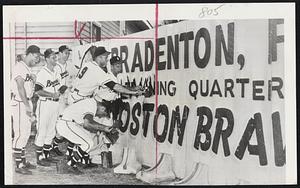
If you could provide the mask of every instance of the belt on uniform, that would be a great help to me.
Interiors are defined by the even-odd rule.
[[[59,101],[59,99],[49,98],[45,98],[46,100],[50,100],[55,102]]]

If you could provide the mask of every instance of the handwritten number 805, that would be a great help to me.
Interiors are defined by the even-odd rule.
[[[202,10],[199,14],[199,18],[201,18],[207,15],[211,15],[215,16],[219,14],[217,10],[218,9],[224,5],[222,5],[218,7],[213,9],[209,9],[208,7],[203,7]]]
[[[79,78],[80,79],[81,79],[88,69],[88,67],[84,67],[81,72],[81,74],[80,72],[78,76]]]

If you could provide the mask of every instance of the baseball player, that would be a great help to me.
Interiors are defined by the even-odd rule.
[[[81,68],[76,77],[74,81],[73,87],[71,91],[68,99],[70,104],[75,103],[86,98],[91,98],[96,90],[99,86],[104,85],[113,90],[119,93],[122,93],[136,95],[142,95],[144,91],[137,90],[139,91],[132,91],[115,82],[111,80],[111,76],[107,72],[107,59],[110,52],[107,52],[104,47],[97,47],[93,55],[93,61],[85,63]]]
[[[40,48],[34,45],[32,45],[27,48],[26,53],[24,60],[19,62],[13,67],[12,72],[12,78],[11,82],[12,86],[12,98],[11,105],[12,109],[13,129],[14,134],[13,145],[13,152],[15,163],[16,163],[15,172],[26,175],[30,175],[33,173],[28,169],[35,169],[35,166],[26,161],[25,154],[25,147],[29,138],[31,129],[31,124],[30,120],[32,117],[32,105],[30,100],[33,94],[34,89],[35,76],[31,72],[30,68],[34,66],[36,62],[38,62],[40,54]]]
[[[110,89],[110,88],[105,85],[102,85],[96,90],[95,95],[96,95],[109,104],[109,108],[110,112],[112,112],[114,122],[117,118],[117,116],[120,108],[123,102],[122,102],[120,93]],[[118,74],[122,73],[122,64],[123,62],[119,56],[115,56],[110,59],[110,64],[111,70],[107,72],[110,77],[111,80],[116,83],[120,83],[119,79],[118,78]],[[142,91],[144,92],[142,87],[141,86],[137,86],[133,87],[123,86],[129,90],[134,91]]]
[[[32,70],[33,74],[37,75],[37,74],[43,66],[45,66],[46,63],[45,62],[44,58],[39,58],[39,60],[38,65],[33,68]],[[33,95],[32,99],[31,99],[33,107],[33,117],[34,115],[36,119],[36,113],[37,105],[39,98],[38,96],[34,91]]]
[[[60,84],[63,85],[67,86],[68,85],[69,73],[67,70],[67,61],[70,55],[70,51],[72,51],[68,46],[64,45],[63,45],[58,48],[58,53],[57,51],[58,56],[58,60],[56,65],[54,68],[60,75]],[[63,154],[59,149],[58,145],[60,142],[61,144],[63,140],[64,139],[57,134],[56,135],[53,140],[52,150],[55,154],[59,156],[63,156]],[[62,94],[59,100],[59,113],[63,112],[67,105],[68,90],[66,90],[63,95]]]
[[[36,137],[35,141],[36,149],[37,160],[37,164],[43,166],[50,166],[50,162],[53,162],[50,157],[50,152],[51,148],[52,140],[55,136],[55,121],[57,120],[59,107],[59,100],[60,92],[59,94],[60,82],[60,75],[54,68],[56,65],[56,56],[55,52],[51,49],[47,49],[44,53],[44,55],[47,65],[41,69],[37,75],[37,78],[35,86],[35,91],[39,96],[38,110],[37,114],[38,118],[37,123],[38,128]]]
[[[84,168],[88,168],[97,167],[97,165],[92,163],[89,154],[89,152],[93,146],[93,136],[91,132],[95,133],[99,131],[109,132],[112,128],[98,123],[94,119],[95,115],[99,117],[99,118],[107,116],[106,108],[104,103],[100,102],[94,98],[86,98],[88,99],[81,100],[76,103],[69,105],[59,117],[56,123],[56,127],[59,134],[73,143],[79,146],[77,150],[73,150],[71,156],[68,160],[66,168],[67,172],[76,174],[80,174],[84,173],[77,168],[76,164],[82,160]]]
[[[107,71],[108,77],[109,75],[110,80],[116,83],[119,83],[119,81],[117,77],[118,74],[122,72],[122,63],[121,59],[117,56],[115,56],[110,59],[111,68],[111,72],[109,71]],[[96,94],[103,99],[107,101],[113,101],[120,97],[120,94],[111,89],[105,85],[100,85],[98,89],[96,90]],[[106,66],[105,69],[107,69]]]

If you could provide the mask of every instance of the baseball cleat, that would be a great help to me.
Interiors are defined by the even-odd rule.
[[[97,168],[98,166],[99,165],[94,163],[90,163],[88,164],[84,164],[83,167],[84,169]]]
[[[24,168],[29,169],[36,169],[36,166],[27,161],[24,165],[23,169]]]
[[[15,172],[20,174],[27,175],[32,175],[32,172],[29,170],[23,167],[19,168],[16,167],[15,170]]]
[[[44,159],[40,160],[39,161],[38,159],[37,164],[41,166],[46,166],[47,167],[51,166],[51,163],[47,161]]]
[[[59,159],[51,158],[53,157],[47,157],[49,158],[45,158],[44,160],[50,163],[55,163],[59,162]]]

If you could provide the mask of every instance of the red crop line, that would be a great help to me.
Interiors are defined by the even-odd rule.
[[[85,22],[81,28],[77,35],[78,38],[80,38],[80,36],[87,22]]]
[[[155,38],[151,37],[101,37],[101,39],[143,39],[147,40],[150,39],[150,40]]]
[[[158,51],[158,1],[156,1],[155,8],[155,76],[156,74],[155,79],[155,114],[157,115],[158,109],[158,53],[157,55]],[[158,144],[156,139],[156,163],[157,165],[158,155]],[[155,121],[156,125],[156,133],[158,129],[158,119],[156,115]],[[156,167],[156,173],[155,173],[157,176],[157,169]]]
[[[1,39],[6,40],[58,40],[75,39],[96,39],[96,37],[4,37]],[[133,39],[141,39],[148,40],[155,39],[152,37],[102,37],[102,39]]]

